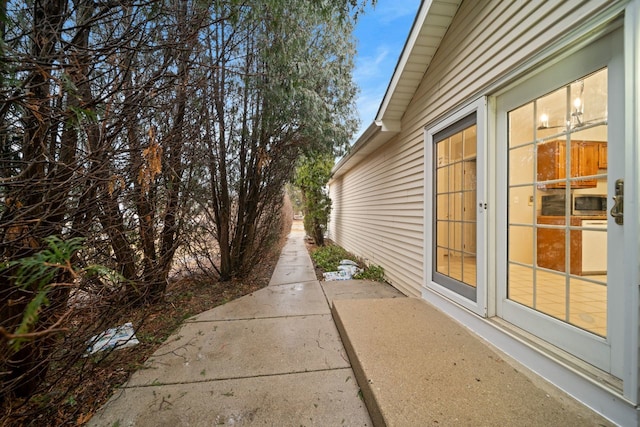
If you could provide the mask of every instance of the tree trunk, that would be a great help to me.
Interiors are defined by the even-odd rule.
[[[3,214],[2,235],[2,255],[5,260],[15,260],[32,255],[42,248],[42,238],[61,232],[62,224],[50,221],[60,217],[60,212],[51,211],[53,204],[46,196],[62,189],[51,187],[52,183],[46,179],[47,167],[46,148],[56,141],[56,136],[52,134],[53,125],[52,102],[50,94],[52,65],[56,59],[55,51],[66,6],[66,0],[55,0],[44,2],[35,2],[33,9],[33,33],[31,50],[33,70],[26,78],[26,91],[22,153],[24,168],[21,175],[22,181],[17,182],[8,188],[6,199],[12,212]],[[0,369],[3,386],[0,393],[12,392],[20,396],[29,396],[44,378],[50,362],[48,358],[54,336],[47,335],[43,338],[27,341],[16,354],[3,342],[0,348]],[[18,289],[10,271],[5,271],[0,279],[3,287],[0,297],[0,324],[11,332],[20,324],[26,306],[36,293],[37,289]],[[52,291],[48,294],[50,305],[41,312],[36,330],[42,330],[54,323],[62,307],[66,306],[68,291]],[[64,198],[64,194],[55,199],[59,203]]]

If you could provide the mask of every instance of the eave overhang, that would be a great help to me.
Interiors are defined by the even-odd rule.
[[[357,140],[351,148],[350,152],[337,163],[332,172],[332,179],[339,177],[391,139],[401,131],[401,121],[436,52],[458,9],[462,0],[423,0],[410,32],[374,121]]]

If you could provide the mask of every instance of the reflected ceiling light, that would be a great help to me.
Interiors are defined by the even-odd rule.
[[[582,99],[581,99],[583,95],[584,91],[584,81],[580,81],[580,92],[579,96],[575,98],[573,104],[574,110],[571,114],[572,117],[575,118],[575,123],[574,127],[579,127],[584,125],[584,122],[582,121],[582,117],[584,106]]]
[[[583,126],[582,116],[583,112],[583,105],[581,100],[579,97],[574,100],[574,106],[575,108],[571,115],[573,117],[574,117],[576,122],[574,126],[577,127]]]
[[[548,115],[543,113],[540,117],[539,122],[538,130],[542,129],[546,129],[549,128],[549,117]]]
[[[581,111],[582,102],[580,98],[579,97],[574,100],[574,106],[576,111]]]
[[[537,130],[554,129],[563,128],[567,127],[565,125],[557,126],[550,126],[550,118],[548,114],[546,113],[542,113],[539,118],[539,123],[537,129]]]

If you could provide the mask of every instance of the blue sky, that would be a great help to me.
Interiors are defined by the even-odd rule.
[[[359,131],[355,137],[354,142],[360,135],[373,121],[394,71],[420,4],[420,0],[378,0],[375,8],[368,6],[365,14],[360,16],[354,33],[357,40],[357,52],[354,74],[354,78],[361,90],[357,100],[357,105],[361,122]]]

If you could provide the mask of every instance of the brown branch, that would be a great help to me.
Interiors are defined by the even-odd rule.
[[[19,339],[34,339],[54,333],[67,332],[69,328],[58,328],[67,317],[72,313],[73,309],[70,309],[60,317],[55,323],[45,330],[21,334],[15,334],[8,332],[5,328],[0,326],[0,333],[4,338],[8,340]]]

